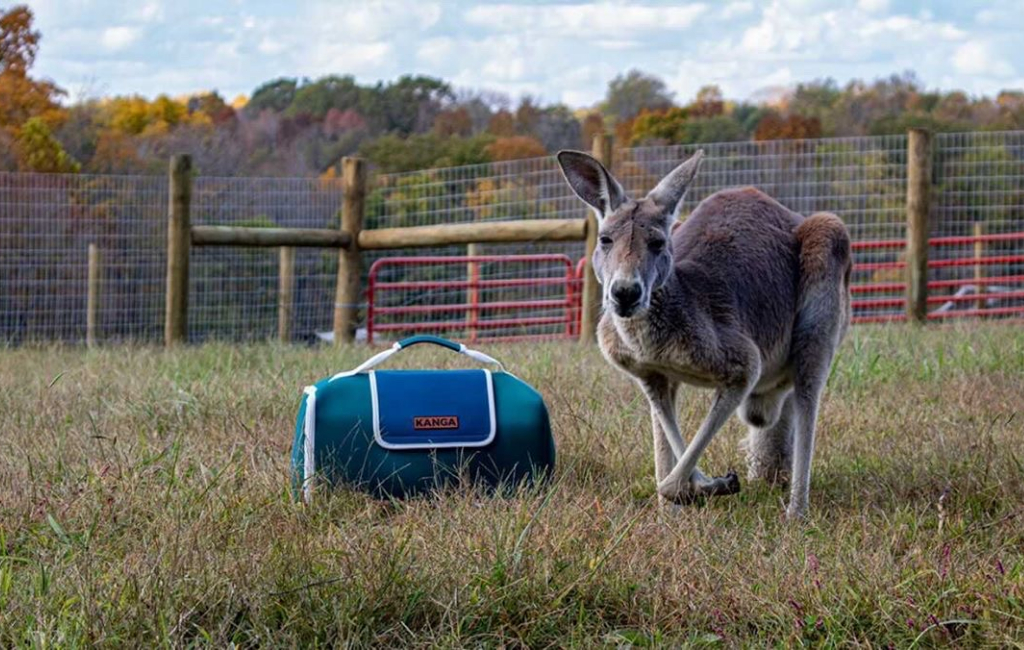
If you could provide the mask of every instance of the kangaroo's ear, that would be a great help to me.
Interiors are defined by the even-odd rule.
[[[564,150],[557,153],[557,159],[564,177],[575,194],[592,208],[600,222],[627,200],[627,196],[619,183],[598,160],[582,152]]]
[[[698,150],[695,154],[677,167],[662,179],[659,183],[647,196],[666,213],[666,217],[670,223],[677,221],[682,203],[688,189],[700,168],[704,155],[704,150]]]

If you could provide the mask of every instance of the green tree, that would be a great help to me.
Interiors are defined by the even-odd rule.
[[[406,75],[386,85],[381,83],[364,93],[359,112],[367,117],[376,130],[404,135],[423,132],[429,130],[436,116],[443,110],[445,103],[454,101],[454,94],[450,85],[442,80],[433,77]]]
[[[324,77],[313,83],[306,84],[297,89],[286,111],[287,115],[308,114],[321,120],[332,108],[342,111],[358,108],[364,91],[355,81],[352,76],[337,76],[333,75]]]
[[[623,75],[618,75],[609,83],[605,99],[602,105],[602,111],[607,115],[619,121],[631,120],[644,109],[655,111],[666,109],[673,105],[673,93],[669,92],[664,82],[658,77],[634,69]]]
[[[49,128],[41,118],[35,117],[26,121],[20,129],[17,141],[20,168],[25,171],[52,173],[77,173],[81,167],[79,163],[66,153],[61,145],[53,135]]]
[[[404,138],[394,134],[389,134],[368,142],[360,148],[360,153],[378,166],[381,171],[387,173],[411,171],[440,167],[468,165],[490,162],[486,147],[494,140],[493,136],[481,135],[465,138],[457,137],[443,138],[434,133],[414,135]]]
[[[295,97],[299,81],[293,78],[279,78],[259,86],[255,91],[246,105],[245,109],[248,114],[253,115],[265,110],[271,110],[277,112],[282,112],[290,106]]]
[[[685,125],[689,116],[689,110],[681,107],[674,107],[661,111],[643,111],[635,120],[633,124],[630,144],[636,146],[648,143],[670,143],[679,142],[683,137]]]

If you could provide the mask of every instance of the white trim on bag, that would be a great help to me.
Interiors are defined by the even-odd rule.
[[[487,369],[480,369],[485,373],[488,399],[490,426],[489,434],[485,440],[471,443],[459,442],[427,443],[397,444],[390,443],[383,440],[381,433],[376,376],[376,371],[369,371],[373,417],[374,438],[377,444],[386,449],[393,450],[451,448],[462,447],[473,448],[486,446],[492,442],[496,436],[496,414],[492,372]]]
[[[316,406],[316,385],[305,387],[304,392],[307,396],[306,401],[306,408],[303,429],[303,479],[302,490],[305,503],[310,503],[313,495],[313,481],[316,469],[315,460],[315,428]]]

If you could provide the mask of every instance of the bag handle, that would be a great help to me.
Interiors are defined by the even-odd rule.
[[[440,346],[465,355],[480,362],[497,365],[500,371],[504,372],[504,368],[501,362],[484,353],[468,348],[464,345],[441,337],[430,335],[416,335],[397,342],[390,348],[379,353],[370,358],[352,370],[339,373],[331,377],[330,381],[368,371],[403,349],[422,343],[428,343]]]

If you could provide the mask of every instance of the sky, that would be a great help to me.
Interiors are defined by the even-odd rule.
[[[603,97],[609,80],[633,67],[660,76],[681,102],[691,99],[702,85],[718,84],[728,99],[756,99],[798,82],[830,77],[842,84],[853,78],[869,80],[912,69],[928,89],[962,89],[973,95],[994,95],[1001,89],[1024,89],[1024,0],[967,1],[855,0],[834,3],[823,0],[708,0],[693,2],[433,2],[429,0],[332,1],[162,0],[28,0],[43,36],[34,74],[54,80],[69,91],[71,98],[130,94],[175,96],[216,89],[229,100],[273,78],[350,74],[363,84],[392,79],[408,73],[442,77],[458,88],[497,91],[515,99],[528,94],[546,103],[563,102],[574,108],[593,105]]]

